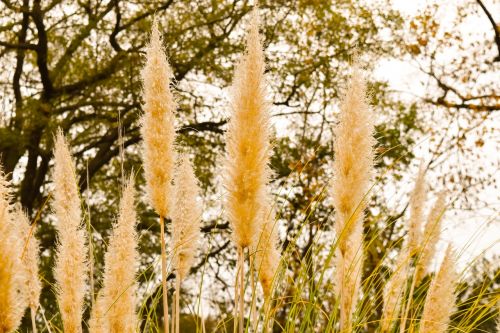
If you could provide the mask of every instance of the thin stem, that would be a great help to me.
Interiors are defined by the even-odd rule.
[[[404,314],[401,321],[400,328],[400,333],[404,333],[404,331],[406,327],[406,321],[409,313],[410,305],[411,302],[413,297],[414,288],[415,288],[416,281],[415,274],[413,277],[411,286],[406,305]]]
[[[344,280],[348,277],[346,277],[345,266],[345,262],[341,264],[342,275],[342,281],[340,282],[341,286],[340,293],[340,317],[339,322],[340,332],[342,333],[346,332],[346,328],[347,324],[345,307],[343,306],[344,302],[344,298],[346,297],[344,289],[345,285],[345,284]]]
[[[271,320],[271,310],[272,300],[270,296],[271,295],[265,295],[264,298],[264,319],[263,332],[272,332],[273,320]]]
[[[162,287],[163,295],[164,321],[164,329],[165,333],[169,333],[169,322],[168,303],[167,284],[166,260],[165,237],[164,218],[160,214],[160,219],[161,241],[161,252],[162,274]]]
[[[175,317],[176,319],[175,315],[177,310],[176,308],[176,304],[175,301],[176,291],[174,291],[174,303],[172,305],[171,315],[172,315],[171,327],[171,331],[172,333],[175,332],[175,326],[176,322]]]
[[[32,307],[30,307],[31,314],[31,318],[32,324],[33,333],[37,333],[36,320],[36,312],[34,308]]]
[[[176,313],[175,311],[176,319],[176,328],[175,332],[178,333],[180,332],[180,281],[181,283],[180,279],[179,274],[176,278],[176,282],[175,301],[175,305]]]
[[[240,270],[240,283],[239,290],[240,288],[239,296],[240,294],[239,303],[239,332],[242,333],[244,332],[244,278],[244,248],[240,246],[241,247],[238,247],[239,258]]]
[[[45,327],[46,327],[48,332],[51,333],[52,333],[52,330],[50,329],[50,325],[47,320],[44,312],[43,307],[40,307],[40,311],[42,315],[42,317],[44,321]]]
[[[235,279],[234,292],[235,292],[234,297],[234,301],[233,322],[233,333],[237,333],[238,322],[237,317],[238,319],[238,314],[239,294],[239,283],[240,265],[239,261],[240,259],[239,252],[239,248],[238,247],[237,253],[237,257],[236,272]]]
[[[202,313],[201,315],[201,323],[202,333],[206,333],[205,325],[205,321]]]
[[[250,267],[249,271],[250,277],[250,282],[252,291],[251,308],[250,313],[250,317],[252,321],[252,331],[255,332],[257,331],[258,321],[256,307],[256,306],[257,289],[254,272],[255,274],[255,261],[253,253],[252,255],[249,255]]]

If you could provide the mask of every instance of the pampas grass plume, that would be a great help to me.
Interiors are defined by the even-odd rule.
[[[420,246],[422,239],[422,235],[423,215],[426,199],[427,188],[425,178],[425,170],[422,163],[421,163],[412,194],[411,193],[409,205],[410,207],[410,212],[408,236],[409,247],[410,255],[415,255],[420,250]]]
[[[226,205],[226,210],[233,229],[234,242],[243,249],[252,245],[261,228],[262,222],[261,216],[267,183],[270,175],[268,163],[271,148],[269,142],[270,138],[269,105],[266,99],[266,86],[264,74],[265,65],[261,39],[259,32],[259,22],[258,9],[254,9],[251,15],[251,19],[246,42],[246,53],[236,67],[232,88],[231,101],[232,112],[226,139],[226,147],[227,153],[225,186],[228,193]]]
[[[31,227],[29,219],[19,206],[18,206],[15,213],[19,228],[22,235],[23,245],[22,262],[26,272],[26,280],[25,284],[28,295],[28,302],[31,312],[32,317],[34,317],[40,304],[40,297],[42,286],[38,273],[39,269],[39,243],[35,236],[35,229]]]
[[[170,213],[172,190],[171,181],[173,176],[175,160],[174,144],[175,138],[175,111],[177,106],[173,95],[170,89],[170,82],[173,76],[172,70],[167,60],[161,42],[157,21],[154,20],[150,43],[146,51],[146,63],[141,73],[143,84],[144,114],[142,118],[141,134],[143,139],[143,152],[142,156],[149,200],[160,217],[161,238],[160,236],[161,248],[162,297],[164,312],[164,332],[169,333],[169,321],[166,280],[167,276],[165,235],[164,218],[168,217]]]
[[[150,202],[159,215],[163,217],[168,217],[170,212],[171,195],[172,191],[170,183],[173,175],[175,160],[174,148],[175,132],[175,111],[177,106],[169,85],[173,76],[172,70],[168,62],[162,44],[156,20],[153,25],[150,43],[146,51],[146,63],[141,73],[143,85],[144,113],[142,120],[141,132],[143,140],[143,159],[145,176]]]
[[[406,246],[404,246],[399,253],[394,271],[384,287],[383,296],[383,308],[380,328],[382,333],[390,331],[392,324],[398,319],[401,305],[401,299],[406,285],[409,268],[409,254]]]
[[[131,333],[136,331],[137,322],[136,309],[137,305],[136,296],[136,269],[138,265],[137,239],[136,228],[137,219],[134,202],[135,198],[134,181],[131,175],[123,191],[120,206],[120,211],[118,219],[113,228],[113,233],[110,239],[108,248],[105,257],[105,269],[103,281],[103,287],[99,294],[98,301],[102,303],[97,312],[102,315],[102,311],[105,311],[102,325],[108,329],[107,331],[113,333]]]
[[[267,300],[271,296],[273,283],[274,278],[278,270],[281,258],[279,247],[278,225],[273,208],[269,204],[266,209],[263,210],[262,215],[263,220],[265,221],[262,228],[255,252],[255,265],[258,277],[263,290],[264,296]]]
[[[350,330],[353,312],[357,301],[360,285],[363,252],[362,239],[362,226],[365,204],[365,196],[369,190],[373,171],[373,147],[375,143],[373,136],[374,126],[374,116],[369,106],[366,95],[366,84],[358,64],[354,63],[350,85],[343,99],[339,119],[339,124],[336,129],[336,140],[334,145],[335,159],[333,163],[334,177],[332,185],[332,194],[335,211],[335,228],[338,239],[335,258],[336,278],[336,293],[340,297],[341,331]]]
[[[176,173],[175,182],[175,208],[172,213],[172,237],[174,257],[173,264],[181,282],[186,277],[191,267],[194,263],[196,253],[201,235],[201,218],[202,210],[198,199],[200,192],[194,172],[191,163],[186,155],[182,155],[180,159],[180,164]]]
[[[422,252],[417,264],[415,276],[417,282],[420,282],[425,275],[429,273],[429,269],[436,252],[436,245],[439,240],[441,231],[441,222],[446,203],[445,200],[445,193],[443,192],[439,194],[439,195],[429,214],[425,227],[423,238],[423,247]]]
[[[18,328],[28,303],[28,295],[26,291],[27,270],[23,268],[21,257],[23,250],[23,242],[17,225],[14,223],[12,209],[10,202],[11,196],[9,186],[0,167],[0,332],[8,333],[13,332]]]
[[[54,154],[55,162],[53,177],[55,184],[53,206],[55,210],[57,221],[56,227],[58,238],[57,257],[54,272],[57,289],[57,298],[65,333],[78,333],[82,331],[81,325],[87,276],[88,272],[87,259],[88,251],[85,244],[86,236],[82,223],[80,200],[78,190],[74,166],[67,143],[61,131],[57,131]]]
[[[455,298],[454,291],[456,283],[455,260],[451,246],[448,246],[445,256],[439,270],[432,281],[429,288],[425,303],[420,326],[420,332],[446,333],[451,317],[455,306]]]

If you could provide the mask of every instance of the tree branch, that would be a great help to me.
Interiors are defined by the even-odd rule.
[[[481,0],[476,0],[488,18],[488,19],[492,25],[494,30],[495,36],[494,40],[498,49],[498,54],[494,59],[495,63],[496,62],[500,61],[500,32],[498,27],[493,17]]]
[[[37,50],[36,48],[37,56],[37,64],[39,71],[43,88],[42,99],[47,100],[50,98],[53,92],[53,85],[51,80],[49,71],[47,63],[48,59],[48,43],[47,36],[43,19],[43,13],[41,7],[41,0],[35,0],[34,3],[33,10],[31,11],[31,15],[37,29],[38,37]]]
[[[80,31],[71,41],[67,47],[64,53],[58,61],[54,67],[53,73],[57,76],[58,74],[63,72],[62,70],[66,64],[70,61],[73,55],[85,39],[89,36],[93,29],[95,29],[98,23],[112,10],[115,1],[110,1],[104,10],[98,16],[94,16],[90,17],[87,25],[83,27]]]

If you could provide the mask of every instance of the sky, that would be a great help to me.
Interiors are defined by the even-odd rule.
[[[442,240],[439,246],[443,251],[449,241],[461,255],[459,265],[463,268],[472,259],[485,252],[488,258],[500,255],[500,205],[498,189],[490,185],[478,195],[487,203],[487,207],[470,211],[464,210],[451,211],[446,214],[443,222],[444,228]],[[424,96],[428,87],[426,83],[428,77],[419,70],[416,64],[409,61],[390,59],[382,59],[376,68],[374,76],[388,81],[390,89],[397,90],[410,101],[420,96]],[[497,170],[491,170],[496,184],[500,184],[500,172],[498,168],[500,160],[500,134],[496,134],[498,140],[486,141],[485,146],[481,148],[484,152],[484,159],[478,163],[493,162]],[[393,6],[409,18],[410,18],[432,1],[418,0],[411,1],[405,0],[392,0]],[[479,33],[483,31],[491,32],[492,28],[490,23],[483,17],[478,17],[468,21],[467,25],[462,27],[464,33]],[[439,1],[439,20],[441,24],[450,24],[452,8],[465,0],[455,1]],[[500,0],[487,0],[483,2],[495,17],[496,21],[500,23]],[[425,160],[429,155],[429,141],[425,140],[416,147],[416,156]],[[493,115],[484,126],[492,126],[500,133],[500,115]],[[498,71],[491,74],[498,76]],[[481,134],[475,132],[476,137]],[[413,165],[416,172],[417,166]]]

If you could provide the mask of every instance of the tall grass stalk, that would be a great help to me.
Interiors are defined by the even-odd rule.
[[[354,62],[350,85],[343,99],[339,117],[339,124],[335,130],[336,140],[334,145],[335,157],[333,164],[334,176],[332,187],[332,194],[335,211],[335,228],[338,239],[335,257],[336,281],[336,293],[340,300],[340,332],[348,332],[352,330],[352,316],[357,303],[360,288],[363,260],[362,225],[366,203],[365,196],[369,190],[373,171],[373,148],[375,141],[373,136],[374,128],[374,116],[368,103],[366,92],[366,84],[357,62]]]
[[[422,161],[421,163],[414,187],[413,192],[411,193],[409,206],[410,208],[410,212],[408,232],[408,242],[410,254],[412,256],[420,253],[420,246],[422,239],[422,229],[424,218],[424,210],[426,201],[427,187],[425,179],[425,171],[424,164]]]
[[[410,256],[409,255],[408,246],[405,246],[399,253],[395,268],[391,276],[384,287],[383,298],[383,308],[380,329],[381,333],[390,332],[391,329],[399,316],[401,301],[406,286]]]
[[[429,273],[432,260],[435,256],[437,244],[440,238],[441,230],[441,222],[445,209],[446,202],[445,201],[445,193],[441,192],[435,202],[430,212],[425,226],[422,243],[422,250],[416,266],[415,278],[417,284],[422,280],[425,275]]]
[[[169,85],[173,76],[172,70],[167,60],[161,41],[157,21],[155,20],[152,30],[150,43],[146,51],[146,63],[142,71],[144,110],[141,131],[143,142],[143,158],[145,175],[150,202],[159,215],[160,228],[162,284],[164,315],[164,332],[169,333],[169,324],[167,282],[166,245],[164,219],[169,217],[172,197],[171,181],[173,177],[175,158],[174,146],[175,134],[175,111],[177,106]]]
[[[455,296],[454,291],[456,283],[455,258],[451,246],[448,246],[446,253],[439,270],[431,283],[426,299],[420,325],[420,332],[444,333],[447,331],[452,313],[455,306]]]
[[[21,260],[21,255],[23,251],[23,243],[17,226],[14,219],[11,203],[11,192],[0,165],[0,267],[0,332],[5,333],[14,332],[19,326],[29,299],[25,284],[28,277]]]
[[[271,199],[268,195],[266,199],[267,204],[262,212],[262,218],[264,223],[260,232],[260,238],[256,247],[253,263],[256,272],[263,291],[264,297],[263,311],[264,315],[263,331],[265,332],[272,329],[273,320],[270,317],[270,310],[272,306],[272,296],[275,279],[279,269],[281,258],[281,252],[279,248],[279,242],[278,225]],[[252,318],[254,324],[255,332],[257,328],[258,322],[257,318]]]
[[[236,280],[238,287],[238,294],[235,298],[235,309],[238,308],[238,323],[234,325],[239,327],[239,331],[243,332],[245,272],[244,255],[246,249],[257,243],[262,224],[262,213],[270,172],[268,164],[271,147],[269,142],[270,138],[269,109],[266,93],[266,86],[264,74],[265,67],[262,43],[259,33],[259,16],[257,6],[252,12],[246,38],[246,52],[236,67],[233,81],[231,99],[231,115],[226,140],[226,147],[227,153],[225,186],[227,190],[226,210],[232,226],[234,241],[237,247],[238,259]]]
[[[201,237],[201,220],[202,210],[198,199],[200,192],[194,172],[191,163],[186,155],[182,155],[180,159],[180,164],[176,173],[175,182],[175,199],[174,208],[172,214],[172,238],[174,255],[173,264],[176,274],[175,303],[175,332],[180,333],[180,309],[179,305],[180,301],[181,283],[188,274],[190,269],[194,263],[200,237]]]
[[[131,175],[124,188],[120,204],[120,211],[118,219],[113,228],[113,231],[105,257],[105,268],[103,280],[103,287],[99,293],[97,303],[101,303],[98,307],[99,312],[104,311],[101,325],[107,332],[114,333],[135,333],[138,322],[136,312],[137,305],[136,296],[136,269],[138,265],[137,238],[135,229],[137,221],[134,199],[135,196],[134,181]]]
[[[40,304],[40,297],[42,286],[38,275],[39,265],[39,242],[35,236],[34,227],[30,225],[30,222],[26,214],[23,212],[20,206],[16,208],[15,215],[18,222],[18,227],[22,235],[23,251],[21,255],[22,263],[26,271],[26,282],[25,287],[28,292],[28,303],[30,310],[33,332],[37,333],[36,320],[36,314]]]
[[[421,254],[422,228],[424,217],[424,209],[426,201],[427,191],[427,186],[425,178],[425,170],[423,161],[421,161],[418,174],[417,175],[413,191],[410,196],[410,203],[409,201],[410,213],[408,231],[408,244],[410,260],[409,262],[410,268],[409,273],[412,277],[409,291],[404,306],[400,327],[400,333],[404,333],[406,326],[406,322],[409,314],[414,292],[417,282],[417,272],[418,262]]]
[[[88,274],[86,235],[82,221],[81,204],[77,184],[74,164],[66,141],[60,129],[56,136],[54,153],[55,163],[53,177],[55,184],[53,206],[55,210],[57,221],[56,227],[58,238],[57,257],[54,272],[57,290],[57,297],[65,333],[82,333],[82,318],[86,285]]]

